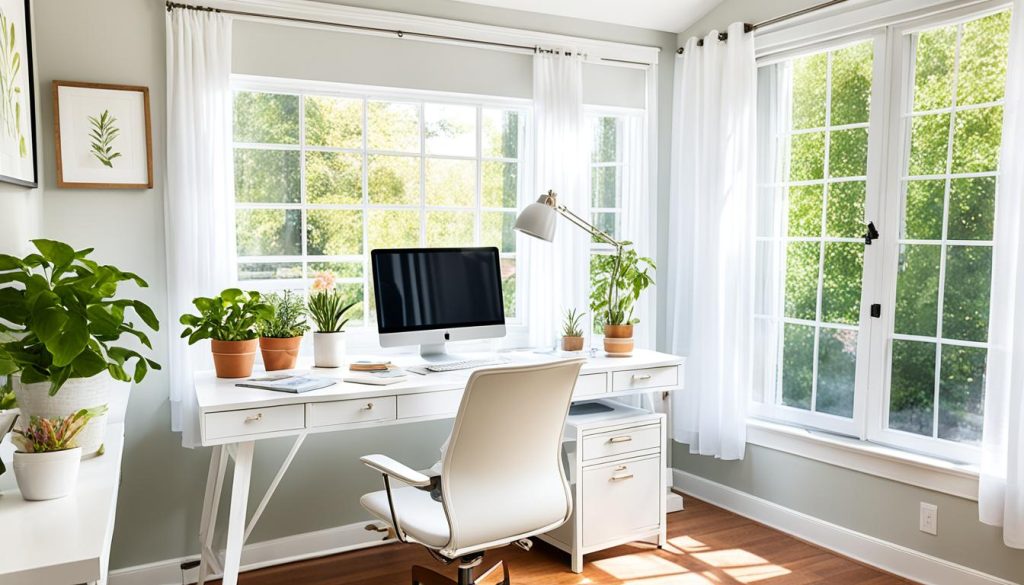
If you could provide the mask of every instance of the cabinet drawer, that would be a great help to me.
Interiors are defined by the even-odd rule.
[[[642,388],[672,387],[678,385],[678,366],[668,366],[667,367],[649,368],[621,371],[613,373],[613,391],[621,391]]]
[[[311,403],[308,407],[308,424],[310,428],[357,423],[396,420],[397,400],[395,396],[382,397],[359,400],[351,400]]]
[[[624,463],[611,464],[585,470],[582,475],[583,499],[583,546],[591,546],[627,536],[631,533],[659,524],[660,504],[659,498],[663,499],[665,495],[661,486],[663,473],[660,455]]]
[[[305,406],[300,404],[210,413],[204,415],[206,439],[210,439],[303,429],[305,425]]]
[[[588,374],[579,376],[574,389],[574,398],[603,394],[607,391],[607,373],[596,373],[594,374]]]
[[[449,415],[454,416],[457,412],[461,401],[463,390],[452,390],[399,396],[397,405],[398,411],[398,418],[405,419],[432,416]]]
[[[662,434],[660,424],[655,424],[624,429],[612,432],[598,434],[584,437],[582,451],[584,461],[593,460],[616,455],[661,447]]]

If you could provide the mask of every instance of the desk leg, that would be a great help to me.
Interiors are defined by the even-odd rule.
[[[224,446],[215,446],[212,450],[204,499],[203,509],[200,526],[200,565],[197,585],[204,585],[206,579],[210,574],[210,556],[213,550],[213,542],[220,499],[227,459],[224,455]]]
[[[248,498],[253,459],[254,441],[240,442],[235,445],[235,461],[233,473],[232,488],[229,513],[222,585],[237,585],[244,538]]]

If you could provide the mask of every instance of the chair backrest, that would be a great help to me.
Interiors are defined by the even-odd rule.
[[[497,546],[561,525],[571,514],[571,496],[561,463],[561,441],[573,391],[583,360],[576,359],[538,365],[492,368],[473,372],[467,384],[444,458],[441,477],[443,502],[450,526],[451,540],[446,548],[450,551],[467,551]]]

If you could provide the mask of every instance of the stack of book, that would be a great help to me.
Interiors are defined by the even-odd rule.
[[[359,361],[350,363],[350,370],[355,373],[343,378],[344,382],[375,385],[388,385],[401,382],[406,379],[406,372],[387,361]]]

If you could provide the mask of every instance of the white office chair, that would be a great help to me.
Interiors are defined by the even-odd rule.
[[[376,517],[392,526],[400,541],[422,543],[434,557],[446,564],[458,561],[458,582],[423,567],[412,567],[413,585],[473,585],[473,569],[482,563],[484,551],[515,543],[528,550],[530,545],[529,537],[553,530],[569,519],[573,503],[562,465],[561,444],[563,429],[582,360],[570,360],[538,365],[488,368],[474,372],[468,381],[445,454],[439,482],[383,455],[371,455],[361,458],[365,464],[383,474],[385,490],[363,495],[360,503]],[[392,488],[390,478],[397,479],[411,487]],[[440,502],[433,499],[430,489],[440,487]],[[503,584],[509,585],[508,567],[503,565]]]

